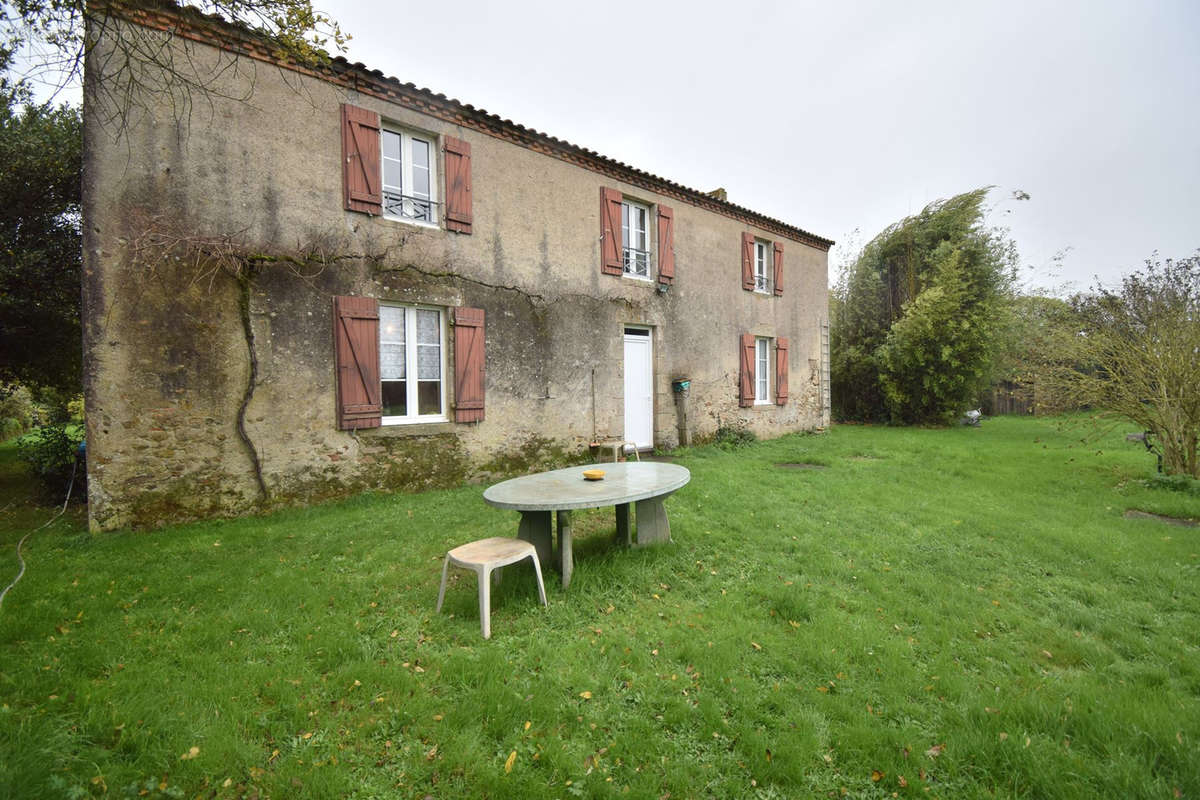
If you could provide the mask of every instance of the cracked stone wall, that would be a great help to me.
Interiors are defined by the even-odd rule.
[[[672,377],[692,378],[688,414],[691,437],[710,437],[721,424],[745,425],[763,438],[820,426],[819,329],[827,315],[826,252],[786,239],[785,294],[770,298],[740,288],[740,235],[746,229],[773,241],[779,236],[489,135],[328,83],[258,64],[220,70],[230,57],[203,45],[176,40],[169,45],[183,52],[216,90],[240,99],[193,101],[190,110],[157,101],[130,114],[123,130],[103,118],[105,88],[88,82],[85,105],[85,335],[90,511],[93,529],[107,529],[245,512],[263,506],[247,450],[236,431],[236,418],[250,369],[239,317],[237,284],[215,269],[138,254],[148,229],[231,239],[250,254],[323,253],[324,265],[264,261],[249,295],[259,372],[244,425],[261,463],[269,504],[303,503],[369,489],[414,490],[496,478],[587,458],[589,441],[623,434],[623,326],[635,323],[653,328],[655,443],[669,448],[678,442]],[[486,419],[481,423],[392,426],[353,433],[336,429],[331,297],[349,294],[443,306],[468,305],[486,310]],[[378,111],[387,122],[468,141],[472,146],[473,234],[461,235],[343,211],[339,107],[344,101]],[[665,295],[648,282],[600,274],[599,187],[607,185],[650,204],[662,202],[675,208],[676,282]],[[791,398],[786,406],[737,407],[738,337],[743,332],[790,339]],[[108,53],[103,39],[90,57]]]

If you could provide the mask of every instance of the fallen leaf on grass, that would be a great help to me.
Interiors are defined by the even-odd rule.
[[[586,700],[590,700],[593,696],[590,691],[582,691],[579,696]]]
[[[527,731],[530,729],[531,725],[531,721],[526,721],[524,725],[524,730]]]
[[[878,782],[885,777],[886,773],[882,772],[878,770],[872,770],[871,777],[872,782]]]
[[[514,749],[509,755],[505,763],[504,768],[505,774],[511,773],[514,764],[516,759],[517,753]]]
[[[190,760],[195,758],[199,755],[200,749],[196,746],[191,746],[188,751],[180,756],[180,760]]]
[[[753,641],[750,642],[750,643],[752,647],[756,650],[760,650],[762,649],[761,645]]]
[[[907,781],[903,775],[897,775],[898,782],[899,788],[905,788],[909,785]]]
[[[1047,650],[1043,650],[1039,653],[1043,656],[1048,659],[1052,659],[1053,658],[1052,654],[1048,651]]]
[[[435,744],[425,755],[426,761],[432,761],[436,757],[438,749],[438,745]]]
[[[945,744],[939,744],[933,746],[926,751],[925,755],[930,758],[937,758],[942,754],[945,748]]]
[[[1008,734],[1005,732],[1001,732],[1000,731],[999,736],[1000,741],[1004,741],[1008,738]]]

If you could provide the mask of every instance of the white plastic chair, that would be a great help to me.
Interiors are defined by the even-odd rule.
[[[492,571],[531,557],[534,565],[540,601],[543,606],[547,605],[541,569],[536,550],[532,543],[519,539],[504,537],[492,537],[465,544],[450,550],[445,557],[436,610],[439,614],[443,604],[449,566],[453,564],[458,567],[471,570],[477,574],[481,623],[483,638],[490,639],[490,588]]]

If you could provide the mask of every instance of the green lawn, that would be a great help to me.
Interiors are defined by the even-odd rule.
[[[701,447],[678,455],[693,481],[668,501],[674,542],[632,552],[611,547],[612,511],[577,514],[576,571],[568,593],[548,574],[549,609],[538,606],[530,569],[512,566],[494,598],[492,641],[480,639],[474,577],[465,572],[448,588],[445,614],[433,614],[442,554],[456,543],[515,532],[517,514],[485,507],[479,487],[417,495],[375,496],[264,517],[89,537],[76,511],[33,537],[25,549],[30,569],[0,609],[0,796],[402,797],[889,797],[1170,798],[1200,794],[1200,529],[1122,518],[1127,508],[1200,519],[1200,492],[1147,488],[1154,461],[1116,429],[1097,440],[1081,416],[1070,420],[994,419],[979,429],[926,430],[844,426],[822,435],[792,436],[734,451]],[[0,584],[15,574],[14,542],[54,512],[24,505],[9,444],[0,453]],[[823,465],[824,469],[781,469],[781,461]]]

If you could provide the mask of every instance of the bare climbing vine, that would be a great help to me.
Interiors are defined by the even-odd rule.
[[[213,236],[199,236],[178,231],[160,215],[147,220],[141,234],[127,242],[130,266],[146,280],[163,277],[167,269],[175,279],[182,279],[188,288],[199,286],[212,293],[219,281],[228,280],[236,287],[239,318],[247,351],[248,375],[237,413],[236,430],[251,463],[261,501],[268,502],[271,495],[265,480],[261,456],[246,427],[246,417],[259,380],[259,363],[251,309],[253,290],[259,277],[268,269],[284,269],[296,278],[310,285],[331,263],[368,258],[361,254],[344,253],[344,243],[331,235],[317,238],[307,244],[288,251],[251,248],[245,245],[245,232]]]

